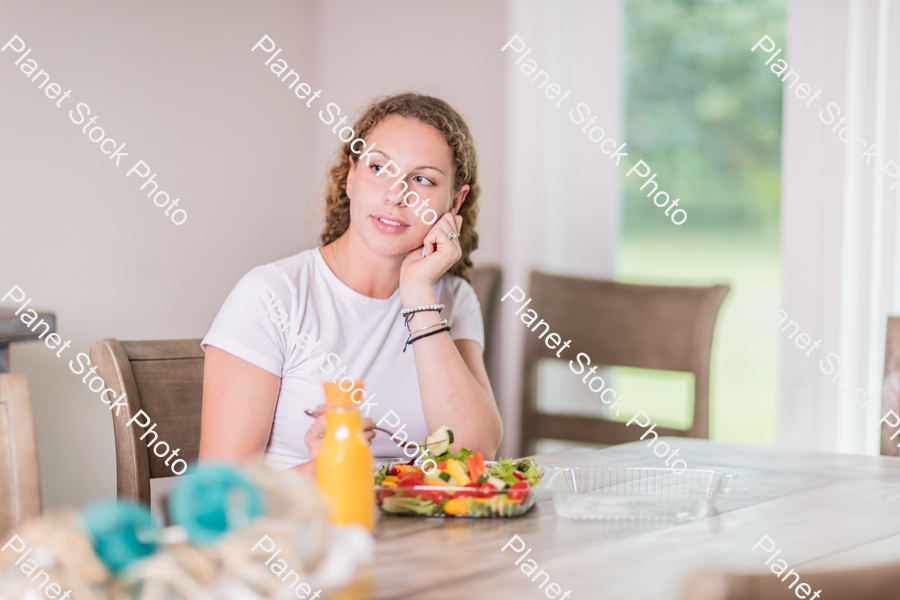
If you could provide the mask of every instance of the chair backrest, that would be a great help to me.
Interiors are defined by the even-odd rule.
[[[484,354],[487,358],[492,342],[493,322],[499,297],[501,278],[501,269],[497,267],[470,268],[469,278],[480,304],[484,327],[485,343]]]
[[[572,339],[572,345],[559,356],[565,360],[574,359],[577,353],[584,352],[590,357],[592,365],[637,367],[693,373],[695,381],[693,425],[687,430],[656,427],[657,434],[708,438],[708,406],[710,354],[715,324],[719,310],[730,288],[724,284],[707,287],[672,287],[627,284],[606,280],[577,278],[532,272],[529,296],[533,299],[519,318],[524,317],[532,309],[564,340]],[[533,453],[538,439],[548,438],[595,443],[614,444],[638,440],[644,432],[638,428],[598,418],[542,413],[537,409],[537,366],[541,358],[556,359],[557,349],[550,349],[538,335],[547,329],[542,328],[540,333],[527,332],[524,359],[521,451],[523,455]],[[539,327],[536,319],[531,329]]]
[[[789,585],[770,572],[753,575],[743,575],[715,572],[699,572],[688,577],[681,600],[796,600],[799,596],[799,586],[791,589]],[[897,600],[900,587],[900,563],[867,568],[832,572],[804,572],[801,580],[812,589],[804,598],[821,589],[823,596],[845,600]]]
[[[200,339],[182,340],[120,341],[113,339],[103,339],[92,343],[90,357],[107,386],[115,391],[117,399],[124,392],[126,406],[112,411],[116,449],[117,497],[150,504],[150,479],[173,476],[172,467],[165,464],[166,456],[158,457],[151,448],[163,440],[171,450],[180,449],[178,457],[189,464],[198,458],[199,448],[204,354],[200,346]],[[139,427],[146,419],[142,418],[126,427],[127,422],[141,410],[149,417],[149,427]],[[140,438],[155,423],[156,438],[151,434],[143,442]]]
[[[19,374],[0,374],[0,538],[5,539],[26,519],[39,516],[42,512],[39,463],[29,390],[26,376]]]
[[[882,416],[892,409],[895,415],[900,415],[900,316],[888,317],[886,335],[886,345],[883,390],[883,397]],[[891,428],[887,421],[882,423],[881,434],[881,454],[888,456],[898,456],[900,440],[898,438],[890,439],[899,430],[895,427]]]

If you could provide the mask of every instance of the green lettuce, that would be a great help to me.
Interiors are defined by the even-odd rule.
[[[382,467],[377,471],[375,475],[375,479],[374,483],[377,486],[382,484],[386,476],[390,473],[391,465],[389,462],[388,464]]]
[[[469,456],[473,456],[474,453],[470,450],[464,447],[457,452],[452,454],[448,452],[441,455],[432,457],[432,458],[436,463],[452,459],[459,461],[465,464],[465,458]]]
[[[543,475],[541,471],[531,458],[522,459],[514,462],[512,459],[506,459],[500,458],[497,463],[488,469],[489,474],[502,480],[506,483],[511,486],[520,481],[513,473],[517,471],[521,474],[530,485],[533,486],[540,482]]]
[[[384,511],[395,513],[411,513],[427,515],[434,514],[439,511],[439,507],[433,500],[420,497],[406,497],[399,495],[384,498],[381,506]]]
[[[477,517],[492,516],[493,512],[493,509],[489,503],[480,502],[475,502],[474,498],[469,497],[467,500],[467,514]]]

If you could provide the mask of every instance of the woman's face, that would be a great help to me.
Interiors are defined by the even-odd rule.
[[[452,152],[441,133],[431,126],[412,119],[391,114],[370,131],[365,140],[367,149],[374,148],[368,157],[351,163],[347,179],[347,193],[351,200],[350,211],[352,225],[361,238],[378,254],[385,256],[403,255],[423,245],[424,238],[433,226],[426,223],[423,218],[432,223],[448,212],[457,213],[470,188],[466,184],[458,192],[453,191],[454,169]],[[405,205],[402,198],[410,192],[415,192],[420,199],[417,203],[415,194],[409,195],[406,201],[413,206]],[[402,181],[409,185],[405,191]],[[429,207],[438,215],[430,212],[426,213]]]

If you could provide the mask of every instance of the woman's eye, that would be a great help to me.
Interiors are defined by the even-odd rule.
[[[416,176],[414,179],[418,184],[423,185],[433,185],[433,182],[423,176],[419,175],[421,176]]]
[[[371,167],[376,174],[383,168],[380,165],[374,164],[373,164]]]

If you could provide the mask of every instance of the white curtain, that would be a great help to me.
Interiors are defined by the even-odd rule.
[[[579,102],[587,104],[608,137],[623,141],[621,123],[623,18],[620,0],[572,0],[568,1],[508,0],[507,5],[508,32],[503,44],[517,34],[526,44],[522,53],[504,52],[506,68],[506,142],[504,228],[503,293],[516,284],[527,291],[531,269],[596,277],[611,277],[619,229],[619,170],[569,117]],[[521,349],[527,332],[508,301],[500,304],[501,344],[505,350],[497,393],[506,428],[501,454],[511,455],[517,446],[521,396]],[[520,68],[530,59],[550,75],[550,83],[558,83],[563,93],[572,90],[567,100],[549,99],[538,86],[545,78],[533,82]],[[556,394],[566,395],[573,377],[556,377],[553,386]],[[532,50],[519,65],[514,64],[528,49]]]
[[[900,186],[890,189],[898,181],[892,166],[885,172],[889,160],[900,164],[900,3],[883,0],[789,0],[786,40],[780,40],[787,64],[814,90],[822,90],[820,100],[808,107],[785,84],[782,156],[782,249],[784,269],[784,310],[822,346],[809,357],[784,335],[782,346],[782,392],[780,442],[783,446],[852,453],[877,454],[887,315],[900,313],[899,213],[896,206]],[[839,118],[847,116],[844,144],[833,130]],[[827,124],[829,102],[841,108],[833,124]],[[868,148],[875,144],[872,157],[862,158],[862,143]],[[860,390],[864,390],[871,405],[860,407]]]

